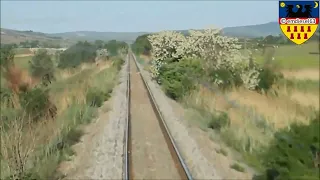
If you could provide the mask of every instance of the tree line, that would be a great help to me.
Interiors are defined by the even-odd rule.
[[[13,48],[40,48],[38,47],[47,48],[61,48],[63,47],[59,44],[50,42],[41,42],[38,40],[33,40],[31,41],[28,40],[18,43],[1,44],[2,48],[4,46],[9,46]]]
[[[289,40],[284,34],[280,34],[278,35],[269,35],[264,37],[248,38],[237,38],[239,39],[238,43],[241,44],[243,49],[256,49],[263,48],[266,46],[282,45],[286,45],[295,44]],[[138,36],[132,45],[132,49],[134,53],[139,54],[150,55],[151,48],[152,48],[150,43],[148,39],[149,34],[145,34],[145,35]],[[320,37],[320,34],[318,30],[309,40],[310,41],[319,41]]]

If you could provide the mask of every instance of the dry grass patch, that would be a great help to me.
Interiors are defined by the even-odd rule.
[[[317,108],[315,109],[319,109],[319,93],[315,94],[316,93],[306,93],[295,90],[296,91],[291,92],[290,95],[289,95],[292,100],[297,102],[305,106],[311,106]]]
[[[6,111],[6,117],[1,116],[0,132],[2,137],[1,146],[1,179],[14,175],[16,179],[53,179],[61,177],[56,169],[61,161],[69,160],[74,153],[71,146],[78,142],[83,132],[79,127],[79,125],[88,123],[93,119],[97,112],[99,106],[93,102],[99,101],[100,102],[107,100],[116,82],[118,67],[114,66],[110,66],[110,63],[103,63],[98,66],[94,65],[90,66],[86,65],[82,66],[83,70],[68,78],[62,78],[50,85],[50,96],[51,102],[57,106],[57,113],[55,119],[41,119],[36,122],[30,123],[18,113],[23,109],[20,109],[7,107],[7,103],[1,102],[1,112]],[[19,74],[16,81],[23,82]],[[87,95],[91,92],[91,96]]]
[[[304,104],[299,101],[293,100],[293,97],[297,97],[297,93],[286,94],[282,92],[278,94],[278,96],[271,93],[264,95],[255,92],[240,88],[227,92],[222,92],[218,90],[214,90],[201,86],[198,90],[193,92],[189,96],[184,97],[183,102],[190,108],[197,110],[201,116],[192,119],[193,123],[199,125],[201,129],[208,131],[208,129],[212,129],[218,133],[221,139],[227,144],[239,152],[242,152],[244,158],[248,164],[256,167],[261,170],[260,164],[258,158],[251,156],[257,152],[262,152],[274,138],[275,133],[285,128],[290,128],[291,124],[296,123],[309,124],[310,118],[314,116],[314,112],[319,105],[311,106]],[[212,127],[212,124],[219,124],[223,127],[221,128]],[[315,95],[313,98],[318,97],[320,97]],[[212,140],[220,140],[216,138]]]
[[[302,105],[297,102],[291,100],[290,97],[284,95],[280,95],[281,97],[274,96],[270,95],[268,96],[260,94],[250,91],[242,89],[238,89],[237,91],[234,91],[228,94],[229,98],[237,101],[241,104],[246,106],[251,107],[258,113],[264,116],[268,121],[268,123],[272,124],[276,129],[286,127],[297,120],[301,122],[308,122],[309,117],[308,116],[312,110]]]
[[[319,80],[319,71],[318,67],[317,69],[306,68],[308,69],[289,70],[283,70],[282,72],[285,78],[294,79],[302,79],[300,80],[306,79],[315,80]]]

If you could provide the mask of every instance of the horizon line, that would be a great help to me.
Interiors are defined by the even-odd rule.
[[[103,31],[85,30],[78,30],[72,31],[56,32],[52,33],[36,31],[32,30],[33,29],[23,30],[13,29],[1,27],[1,29],[11,30],[18,31],[31,31],[36,33],[53,34],[67,33],[82,32],[88,32],[103,33],[107,33],[105,32],[112,33],[153,33],[163,31],[177,31],[194,30],[198,30],[207,29],[205,28],[190,28],[186,29],[174,30],[167,29],[156,31]],[[277,21],[270,21],[272,22],[268,22],[259,24],[251,24],[239,26],[233,26],[223,27],[221,28],[220,29],[229,28],[242,27],[251,26],[267,24],[272,23],[277,23]],[[216,28],[219,29],[219,28],[219,27]],[[210,26],[209,24],[208,26]]]

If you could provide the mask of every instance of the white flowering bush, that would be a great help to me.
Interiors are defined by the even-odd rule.
[[[258,71],[254,68],[252,69],[250,69],[241,73],[240,76],[243,83],[246,88],[250,90],[255,90],[257,85],[258,85],[260,80],[259,77],[259,71]]]
[[[193,30],[189,31],[189,35],[185,36],[180,33],[172,31],[165,31],[148,36],[148,39],[152,47],[152,52],[153,60],[151,70],[153,77],[157,79],[160,74],[159,72],[161,67],[165,64],[179,61],[183,58],[195,57],[203,59],[202,65],[204,71],[206,71],[208,76],[212,76],[212,82],[218,85],[229,83],[234,79],[238,79],[249,89],[253,89],[258,85],[259,81],[258,79],[259,73],[255,68],[249,68],[249,58],[243,56],[239,50],[242,46],[237,43],[239,39],[223,36],[220,34],[220,30],[216,29],[208,29],[201,31]]]
[[[152,54],[155,59],[155,60],[164,61],[167,59],[174,58],[181,58],[182,54],[185,51],[178,49],[182,47],[185,42],[185,37],[180,33],[172,31],[162,31],[162,32],[148,36],[148,39],[152,47]]]
[[[151,51],[153,58],[151,69],[150,69],[154,78],[157,78],[159,75],[159,70],[162,65],[168,62],[165,61],[182,58],[183,56],[183,50],[181,50],[185,41],[185,37],[180,33],[172,31],[162,31],[162,32],[155,34],[150,35],[149,34],[148,39],[152,47],[152,51]]]
[[[102,59],[108,59],[109,55],[109,53],[107,49],[100,49],[96,50],[96,61]]]

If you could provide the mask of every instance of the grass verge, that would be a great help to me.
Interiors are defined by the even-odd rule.
[[[319,122],[317,108],[310,106],[305,106],[297,102],[292,100],[283,94],[273,95],[265,95],[245,90],[234,89],[233,91],[220,92],[203,87],[198,90],[185,97],[182,101],[191,114],[190,119],[203,130],[208,131],[212,131],[220,137],[213,140],[221,141],[242,155],[241,159],[256,170],[262,179],[274,178],[278,175],[280,179],[315,178],[319,176],[319,167],[315,164],[319,162],[315,155],[320,151],[319,136]],[[241,172],[245,172],[245,169],[235,164],[229,167]],[[302,86],[290,86],[291,89],[299,90]]]
[[[56,179],[62,177],[55,171],[61,161],[69,160],[71,155],[74,153],[70,147],[78,141],[83,133],[79,127],[79,125],[87,124],[95,117],[98,109],[109,97],[116,82],[118,73],[123,62],[120,58],[118,62],[107,68],[101,69],[98,67],[82,71],[68,79],[61,79],[50,86],[50,98],[58,108],[56,119],[43,119],[35,123],[31,123],[31,119],[26,118],[22,118],[21,113],[24,113],[22,109],[13,109],[3,102],[1,104],[1,135],[2,139],[1,144],[1,179]]]

